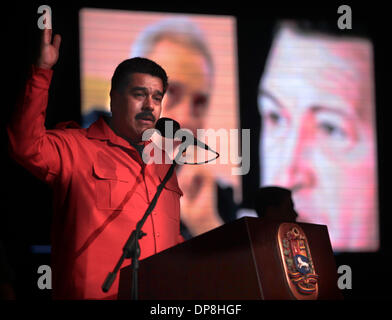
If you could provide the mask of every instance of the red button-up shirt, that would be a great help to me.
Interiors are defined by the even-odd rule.
[[[102,293],[101,286],[109,271],[112,271],[122,253],[122,249],[131,232],[142,217],[166,173],[170,164],[144,164],[137,150],[126,141],[115,134],[102,118],[87,129],[65,124],[53,130],[46,130],[44,123],[52,71],[33,67],[31,76],[26,85],[24,96],[16,111],[13,119],[8,128],[11,155],[22,165],[39,178],[50,184],[54,191],[54,214],[52,228],[52,279],[53,297],[63,299],[96,299],[115,298],[118,290],[118,276],[108,293]],[[155,208],[141,229],[148,235],[140,240],[141,253],[140,260],[184,241],[180,234],[180,199],[181,193],[175,173],[168,182],[159,199]]]

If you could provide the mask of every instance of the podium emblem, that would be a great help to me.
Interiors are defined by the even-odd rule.
[[[288,286],[291,292],[296,299],[307,300],[312,300],[317,299],[318,293],[318,279],[305,233],[299,225],[294,223],[283,223],[279,226],[278,235],[278,241],[281,260],[285,273]]]

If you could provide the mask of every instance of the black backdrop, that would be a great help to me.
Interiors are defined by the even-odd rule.
[[[27,4],[9,4],[2,12],[2,65],[3,75],[1,145],[3,172],[3,182],[0,239],[4,244],[8,260],[14,272],[15,288],[18,299],[50,299],[50,290],[38,290],[36,283],[38,278],[37,269],[39,265],[50,264],[49,255],[30,253],[30,245],[50,244],[51,194],[49,188],[8,158],[5,126],[13,110],[18,95],[22,88],[30,65],[34,60],[39,45],[38,8],[41,4],[51,5],[54,32],[62,34],[60,58],[56,66],[51,86],[46,127],[51,128],[58,122],[72,120],[80,121],[79,37],[78,10],[83,7],[111,8],[115,9],[232,15],[237,18],[237,42],[238,48],[241,127],[251,129],[251,145],[257,145],[260,119],[256,107],[256,92],[259,79],[270,43],[273,24],[278,19],[284,18],[338,21],[337,7],[342,4],[350,4],[353,15],[353,32],[358,25],[365,26],[373,40],[375,51],[375,60],[379,181],[381,249],[374,253],[348,253],[336,255],[337,265],[349,265],[353,272],[353,289],[344,291],[346,299],[392,297],[388,284],[389,262],[392,258],[390,232],[392,228],[390,215],[391,209],[388,193],[389,161],[388,146],[389,104],[388,93],[390,62],[388,12],[383,6],[361,6],[349,3],[307,4],[270,4],[253,2],[220,6],[186,2],[179,4],[143,4],[132,1],[121,3],[99,1],[76,3],[68,2],[63,4],[34,2]],[[259,170],[256,166],[249,174],[243,177],[244,205],[249,205],[253,188],[258,186]],[[256,148],[251,148],[251,161],[258,164]]]

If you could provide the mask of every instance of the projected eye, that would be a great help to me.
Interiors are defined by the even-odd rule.
[[[347,116],[337,112],[331,111],[326,111],[322,111],[316,112],[316,118],[315,118],[317,130],[317,135],[319,140],[322,141],[324,145],[327,145],[331,148],[340,149],[344,149],[351,146],[355,139],[355,135],[354,124],[352,120]]]
[[[261,99],[261,104],[262,110],[261,115],[263,119],[263,124],[266,130],[276,131],[277,130],[282,130],[288,126],[289,120],[282,107],[279,107],[269,99]]]
[[[178,83],[170,83],[168,87],[167,94],[168,102],[166,106],[166,108],[170,108],[168,109],[175,107],[181,100],[184,94],[184,90],[183,86]]]
[[[320,130],[326,135],[336,139],[343,139],[347,137],[347,133],[344,130],[344,129],[333,123],[325,122],[323,122],[318,125]]]
[[[204,110],[206,110],[208,102],[208,96],[203,94],[196,94],[193,98],[193,106],[192,104],[193,110],[193,115],[197,117],[197,116],[201,116],[204,112]]]
[[[263,116],[267,119],[265,120],[269,122],[273,125],[277,125],[282,124],[283,120],[284,120],[283,117],[277,112],[271,111],[266,114]]]

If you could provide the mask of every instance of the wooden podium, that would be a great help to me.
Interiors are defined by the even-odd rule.
[[[139,278],[139,300],[212,300],[305,299],[342,299],[342,295],[337,286],[337,271],[326,225],[298,223],[292,224],[268,221],[258,218],[245,217],[208,232],[140,261]],[[131,288],[131,266],[121,268],[118,299],[129,299]]]

